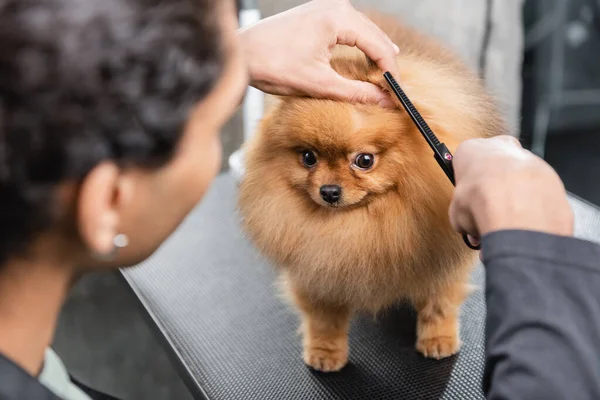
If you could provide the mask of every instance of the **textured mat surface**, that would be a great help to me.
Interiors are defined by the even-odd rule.
[[[228,175],[222,175],[216,182],[205,200],[152,258],[140,266],[123,272],[125,278],[137,295],[179,364],[183,376],[197,398],[220,399],[383,399],[483,399],[479,384],[483,371],[485,303],[483,289],[476,291],[463,306],[461,321],[461,335],[464,345],[458,356],[440,361],[427,360],[414,351],[415,333],[415,315],[409,309],[398,309],[376,320],[365,316],[354,320],[350,336],[350,364],[339,373],[323,374],[312,372],[302,362],[297,316],[277,297],[271,268],[262,260],[241,234],[235,213],[236,184]],[[574,198],[572,205],[577,213],[577,235],[593,239],[600,239],[600,212]],[[483,287],[485,270],[479,265],[473,276],[473,282]]]

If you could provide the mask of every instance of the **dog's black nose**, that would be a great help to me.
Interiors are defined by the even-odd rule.
[[[320,194],[323,200],[331,204],[338,202],[341,196],[342,190],[341,186],[335,185],[323,185],[320,189]]]

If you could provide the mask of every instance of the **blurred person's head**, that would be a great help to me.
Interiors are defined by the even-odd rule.
[[[237,106],[247,80],[235,33],[237,22],[233,0],[0,0],[0,271],[16,263],[61,265],[75,275],[86,269],[132,265],[148,257],[178,225],[203,195],[220,167],[221,151],[218,132]],[[129,243],[114,256],[115,238],[123,240],[125,234]]]

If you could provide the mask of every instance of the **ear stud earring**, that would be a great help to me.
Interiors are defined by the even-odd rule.
[[[115,236],[112,241],[113,247],[110,252],[104,254],[100,254],[94,253],[95,258],[101,261],[111,261],[115,259],[118,251],[128,246],[129,242],[129,237],[125,234],[121,233],[116,235]]]
[[[129,245],[129,240],[128,235],[120,233],[122,234],[117,234],[113,239],[113,244],[115,249],[121,249]]]

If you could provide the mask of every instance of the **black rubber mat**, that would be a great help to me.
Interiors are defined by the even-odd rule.
[[[302,362],[297,316],[277,296],[272,271],[242,236],[235,212],[236,184],[230,176],[220,176],[204,201],[150,260],[135,268],[123,271],[123,275],[140,300],[175,360],[195,397],[211,399],[284,400],[303,399],[418,399],[483,399],[480,384],[483,372],[485,303],[483,288],[475,292],[463,306],[461,321],[461,335],[464,345],[458,356],[440,361],[425,359],[414,350],[415,334],[415,315],[410,309],[397,309],[376,321],[366,315],[354,321],[350,336],[350,364],[339,373],[325,374],[312,372]],[[600,238],[600,212],[579,200],[573,199],[578,235],[594,239]],[[482,286],[484,281],[484,267],[478,266],[473,276],[474,283]]]

